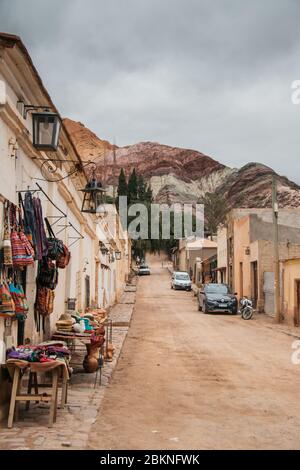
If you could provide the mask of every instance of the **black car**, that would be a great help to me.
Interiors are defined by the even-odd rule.
[[[215,283],[204,284],[199,292],[198,297],[198,310],[201,311],[202,310],[204,314],[210,312],[213,313],[226,313],[237,314],[238,308],[237,293],[233,294],[227,284]]]

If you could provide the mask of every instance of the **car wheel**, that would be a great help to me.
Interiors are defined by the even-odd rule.
[[[173,289],[173,285],[171,283],[171,289]]]

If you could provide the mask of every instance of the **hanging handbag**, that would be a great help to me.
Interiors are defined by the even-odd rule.
[[[26,315],[28,311],[28,307],[27,300],[24,294],[23,287],[17,284],[16,285],[12,282],[10,282],[8,286],[9,286],[10,293],[14,301],[15,305],[15,313],[17,317],[18,318],[22,318],[22,319],[26,318]]]
[[[13,261],[13,265],[22,267],[25,266],[30,265],[34,263],[34,252],[28,240],[23,232],[18,233],[16,230],[12,230],[11,235],[12,257]]]
[[[64,245],[62,241],[56,237],[49,222],[47,218],[44,219],[46,224],[49,236],[47,239],[48,245],[48,252],[47,256],[53,260],[58,260],[59,256],[64,255]]]
[[[22,225],[23,227],[24,232],[28,240],[32,247],[34,247],[33,239],[33,235],[29,224],[28,221],[25,208],[24,205],[23,199],[21,194],[19,191],[18,195],[19,201],[19,203],[20,211],[22,207],[23,213],[24,221]]]
[[[12,251],[13,265],[23,267],[34,263],[34,251],[30,243],[27,238],[22,229],[22,225],[21,216],[19,210],[19,222],[17,221],[16,212],[16,206],[11,204],[10,210],[10,214],[11,224],[13,228],[11,232],[11,241]]]
[[[4,233],[2,246],[3,252],[3,264],[6,266],[11,266],[13,265],[12,252],[11,242],[10,238],[9,221],[9,203],[7,200],[4,206]]]
[[[21,284],[18,284],[18,289],[19,287],[20,294],[23,300],[23,309],[25,314],[27,314],[29,309],[29,306],[26,295],[25,296],[23,288]]]
[[[15,316],[15,304],[13,298],[7,285],[5,281],[1,279],[0,284],[0,316],[3,317],[10,317],[10,318]]]
[[[58,270],[56,266],[54,261],[49,258],[45,257],[44,256],[40,262],[39,260],[38,267],[37,282],[38,286],[43,287],[49,288],[50,289],[55,289],[57,285],[58,281]]]
[[[2,246],[3,250],[3,264],[6,266],[11,266],[13,265],[12,248],[10,236],[8,226],[6,225],[4,230],[4,234]]]
[[[70,260],[71,254],[68,248],[64,245],[63,244],[64,252],[65,253],[60,253],[57,258],[56,264],[58,268],[63,269],[68,265]]]
[[[53,311],[54,297],[55,295],[54,290],[52,290],[46,287],[38,287],[36,297],[35,309],[38,314],[45,317],[46,316],[50,315]]]

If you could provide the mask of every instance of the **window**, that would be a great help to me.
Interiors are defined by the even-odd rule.
[[[85,278],[85,308],[89,307],[90,305],[90,276],[86,275]]]

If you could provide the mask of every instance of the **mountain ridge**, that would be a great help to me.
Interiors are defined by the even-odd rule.
[[[226,199],[230,208],[239,207],[271,207],[271,194],[272,180],[275,175],[278,188],[278,201],[280,207],[300,207],[300,186],[290,180],[285,176],[278,175],[272,168],[258,162],[250,162],[240,168],[231,168],[203,153],[192,149],[186,149],[148,141],[120,147],[100,138],[81,123],[64,118],[64,123],[79,154],[84,161],[93,160],[97,164],[96,175],[108,188],[108,193],[112,193],[112,188],[117,186],[120,169],[123,168],[128,178],[133,168],[151,184],[155,202],[160,203],[188,203],[197,202],[207,192],[215,192]]]

